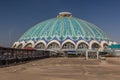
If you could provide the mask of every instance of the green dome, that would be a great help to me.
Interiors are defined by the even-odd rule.
[[[99,41],[103,40],[108,41],[109,39],[105,33],[99,28],[93,24],[90,23],[81,19],[76,18],[71,16],[58,16],[58,17],[47,20],[39,23],[31,28],[26,32],[24,34],[19,40],[20,41],[27,41],[32,40],[36,42],[40,40],[45,40],[43,41],[49,42],[53,40],[56,40],[60,42],[61,41],[66,41],[64,40],[69,39],[75,42],[80,41],[78,40],[83,40],[88,41],[95,40]]]

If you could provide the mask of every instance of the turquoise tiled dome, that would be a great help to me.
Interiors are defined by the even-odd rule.
[[[76,42],[80,40],[90,41],[91,40],[98,40],[96,41],[107,40],[105,41],[109,40],[109,39],[105,33],[99,28],[93,24],[90,23],[81,19],[70,16],[69,17],[67,16],[63,16],[65,17],[58,16],[58,17],[47,20],[39,23],[31,28],[26,32],[24,34],[19,40],[20,41],[27,41],[32,40],[36,42],[40,40],[45,40],[43,41],[50,42],[51,40],[66,41],[64,40],[69,39],[75,42]]]

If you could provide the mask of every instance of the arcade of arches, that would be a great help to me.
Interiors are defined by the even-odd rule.
[[[60,46],[58,43],[54,42],[50,43],[46,48],[46,45],[43,43],[41,42],[37,44],[34,46],[34,48],[39,49],[47,49],[45,48],[50,49],[58,49],[62,48],[63,49],[69,49],[67,50],[73,49],[71,50],[76,49],[89,49],[90,48],[89,44],[87,44],[83,42],[77,45],[79,46],[77,46],[74,44],[70,42],[67,42],[62,45],[64,46]],[[29,43],[24,46],[23,45],[21,42],[19,45],[14,44],[16,45],[12,46],[15,47],[19,49],[24,48],[32,48],[33,47],[32,43]],[[97,50],[101,48],[101,46],[101,45],[97,43],[93,43],[91,46],[91,49],[95,50],[96,48]],[[109,45],[105,43],[102,45],[103,47],[103,49],[108,49],[109,47]]]

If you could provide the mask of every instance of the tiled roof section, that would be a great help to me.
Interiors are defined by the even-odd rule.
[[[82,38],[84,40],[90,40],[91,38],[96,40],[100,39],[99,40],[103,39],[101,40],[109,40],[109,39],[105,33],[99,28],[93,24],[90,23],[86,21],[73,17],[59,17],[51,19],[41,22],[34,26],[24,33],[24,34],[19,40],[19,41],[30,40],[34,39],[39,40],[43,39],[43,37],[45,41],[50,41],[54,39],[56,39],[60,41],[63,41],[67,39],[68,38],[74,41],[78,40]]]

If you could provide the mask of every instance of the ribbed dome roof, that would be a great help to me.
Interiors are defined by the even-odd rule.
[[[109,38],[107,36],[101,29],[94,25],[88,22],[81,19],[80,19],[73,17],[72,16],[70,13],[67,15],[65,13],[63,14],[64,13],[59,13],[58,17],[47,20],[39,23],[31,28],[26,32],[24,34],[19,40],[20,41],[24,41],[35,40],[33,41],[46,40],[44,41],[48,42],[52,40],[65,41],[63,40],[70,39],[74,41],[77,41],[82,39],[87,41],[94,40],[109,40]]]

